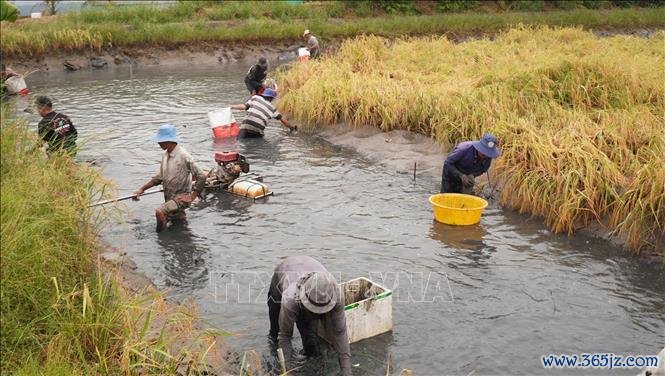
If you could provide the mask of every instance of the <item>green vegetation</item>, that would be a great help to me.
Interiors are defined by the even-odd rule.
[[[111,47],[169,46],[173,47],[212,42],[264,42],[300,39],[303,30],[307,28],[324,39],[351,37],[362,34],[371,34],[389,37],[418,34],[463,33],[493,33],[517,24],[561,26],[581,25],[587,28],[608,27],[624,28],[665,26],[665,8],[639,8],[600,10],[579,9],[542,12],[502,12],[501,9],[527,9],[518,2],[469,3],[451,2],[307,2],[301,5],[292,5],[286,2],[263,2],[260,7],[250,2],[217,2],[185,1],[168,8],[156,8],[145,6],[109,6],[102,8],[92,8],[78,13],[33,20],[22,20],[14,24],[3,22],[0,40],[0,51],[3,56],[35,56],[64,51],[97,51]],[[476,8],[473,13],[439,14],[447,9],[460,10],[466,6]],[[493,12],[483,11],[488,4],[495,4]],[[430,4],[430,8],[422,8],[422,3]]]
[[[97,171],[75,164],[64,154],[53,156],[47,160],[37,145],[37,138],[19,121],[11,120],[3,105],[1,127],[1,199],[2,205],[1,238],[1,322],[0,351],[2,355],[1,373],[5,374],[34,375],[115,374],[173,374],[181,361],[193,360],[192,369],[199,368],[202,359],[209,360],[215,338],[212,332],[200,332],[192,329],[196,316],[183,307],[169,309],[159,294],[130,296],[120,287],[113,273],[103,273],[94,258],[98,248],[98,230],[103,218],[87,207],[91,198],[104,193],[108,188]],[[177,341],[188,341],[188,346],[177,347]]]
[[[444,38],[415,38],[390,42],[380,37],[368,36],[345,41],[335,55],[305,64],[297,64],[280,76],[280,108],[309,127],[345,122],[353,126],[370,125],[385,130],[404,129],[428,135],[445,145],[478,138],[484,132],[493,132],[499,137],[503,152],[493,168],[503,182],[501,203],[544,218],[554,231],[570,233],[593,222],[605,223],[627,239],[627,244],[637,253],[665,237],[665,145],[665,31],[649,39],[624,36],[600,38],[578,28],[519,27],[499,34],[494,41],[484,39],[455,44]]]
[[[0,0],[0,21],[4,21],[13,22],[17,19],[18,15],[18,11],[16,7],[12,4],[4,0]]]

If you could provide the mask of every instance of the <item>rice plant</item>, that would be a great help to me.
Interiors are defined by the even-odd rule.
[[[196,329],[197,314],[194,306],[175,306],[166,304],[163,296],[157,293],[130,294],[121,287],[116,272],[110,268],[102,269],[96,255],[103,247],[99,239],[99,230],[106,218],[97,211],[87,207],[91,200],[106,196],[111,189],[97,170],[75,164],[67,154],[54,154],[47,159],[41,149],[41,140],[22,122],[13,118],[3,104],[1,114],[1,243],[1,322],[0,351],[2,355],[1,373],[25,375],[48,374],[173,374],[184,365],[192,371],[213,367],[218,370],[223,362],[218,352],[223,332]]]
[[[502,180],[502,202],[520,211],[543,217],[553,231],[571,233],[594,222],[609,226],[637,253],[645,247],[653,248],[658,240],[665,238],[665,131],[665,32],[648,39],[625,36],[599,38],[580,28],[519,27],[501,33],[493,40],[483,39],[456,44],[444,37],[406,38],[393,41],[375,36],[362,36],[344,42],[336,54],[303,64],[296,64],[280,73],[281,109],[311,128],[343,122],[353,126],[372,125],[383,130],[404,129],[428,135],[445,145],[479,137],[484,132],[494,132],[501,140],[503,152],[495,167]]]

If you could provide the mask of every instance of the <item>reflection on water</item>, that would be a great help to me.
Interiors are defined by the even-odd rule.
[[[662,348],[665,329],[665,272],[660,265],[647,265],[602,240],[554,235],[539,221],[490,205],[477,226],[453,227],[433,222],[428,196],[438,190],[438,179],[420,178],[416,183],[351,151],[304,134],[286,132],[276,122],[266,130],[266,138],[245,140],[236,146],[276,195],[258,203],[221,192],[209,192],[205,201],[196,202],[189,211],[187,221],[175,225],[159,235],[155,233],[154,210],[164,199],[157,194],[126,204],[133,219],[109,229],[104,239],[128,252],[139,268],[160,287],[168,287],[177,298],[196,298],[204,321],[239,335],[226,341],[236,350],[256,350],[264,361],[272,358],[268,340],[268,313],[262,288],[268,283],[272,270],[284,257],[305,254],[315,257],[345,281],[360,276],[371,277],[393,289],[394,332],[351,345],[355,375],[384,375],[389,353],[395,369],[410,368],[420,375],[459,374],[546,374],[539,361],[540,354],[611,352],[618,354],[652,354]],[[122,69],[51,76],[48,81],[32,82],[33,92],[53,97],[57,107],[73,119],[84,149],[78,154],[84,160],[95,159],[105,175],[117,182],[119,195],[130,194],[157,170],[161,150],[148,140],[160,123],[176,123],[184,146],[203,169],[215,166],[213,155],[220,146],[213,142],[206,112],[247,99],[243,79],[247,66],[229,66],[213,70],[170,71],[164,68],[135,70],[130,81],[128,72]],[[241,292],[257,292],[251,299],[222,300],[219,295],[233,273],[244,273],[248,282],[232,287]],[[337,358],[330,348],[324,357],[294,374],[336,374]],[[613,370],[618,374],[635,374],[630,370]],[[39,118],[30,116],[31,125]]]
[[[441,223],[433,220],[429,235],[431,239],[440,241],[450,248],[457,249],[464,249],[474,251],[481,250],[484,246],[483,239],[487,233],[481,225],[479,224],[467,226],[454,226]]]
[[[209,251],[208,247],[198,239],[190,230],[186,220],[175,220],[170,225],[168,229],[157,234],[157,242],[164,265],[165,275],[165,286],[171,289],[185,288],[187,290],[197,289],[203,287],[208,281],[208,272],[205,259]]]

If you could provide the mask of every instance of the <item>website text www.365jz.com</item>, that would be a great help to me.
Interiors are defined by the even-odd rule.
[[[541,360],[544,368],[553,369],[573,368],[582,369],[611,369],[632,368],[659,367],[659,357],[655,355],[626,355],[626,356],[610,353],[583,353],[581,354],[558,354],[542,355]]]

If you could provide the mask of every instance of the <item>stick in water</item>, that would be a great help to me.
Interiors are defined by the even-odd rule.
[[[283,350],[280,348],[278,348],[277,351],[279,362],[282,370],[282,374],[286,374],[287,372]]]
[[[130,195],[129,195],[114,199],[112,199],[101,201],[90,205],[87,207],[93,207],[107,204],[126,200],[134,197],[134,194]],[[144,192],[141,196],[143,196],[158,193],[163,192],[163,188],[159,188],[159,189],[151,191]]]
[[[494,195],[494,188],[491,183],[489,173],[487,170],[486,173],[488,181],[488,185],[490,189],[490,192],[487,198],[493,200],[494,198],[493,193]]]

